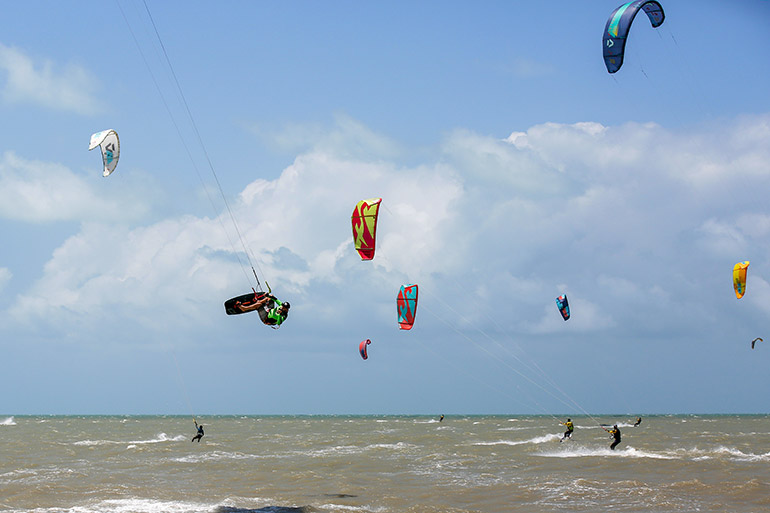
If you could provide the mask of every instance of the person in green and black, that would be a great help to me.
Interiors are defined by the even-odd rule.
[[[242,312],[257,310],[263,323],[270,326],[279,326],[285,321],[288,316],[289,310],[291,306],[289,302],[281,302],[276,297],[269,294],[265,294],[252,303],[246,304],[236,301],[235,308]]]
[[[571,436],[574,430],[574,425],[571,420],[569,417],[565,423],[560,423],[560,424],[565,426],[567,429],[564,434],[560,441],[561,443],[564,439],[569,438],[571,439]]]
[[[204,435],[203,426],[196,423],[198,422],[194,420],[195,425],[197,429],[197,432],[195,436],[191,441],[192,442],[196,441],[200,442],[200,440]]]
[[[621,433],[616,423],[611,430],[608,430],[609,434],[613,436],[614,440],[610,447],[611,450],[614,450],[617,445],[621,443]]]

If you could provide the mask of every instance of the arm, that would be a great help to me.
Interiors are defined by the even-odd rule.
[[[247,305],[245,305],[239,302],[234,305],[242,312],[254,311],[262,307],[266,304],[272,299],[271,296],[264,296],[255,302]]]

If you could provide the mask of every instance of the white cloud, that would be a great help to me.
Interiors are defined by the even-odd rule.
[[[332,128],[318,124],[300,123],[286,124],[279,128],[254,125],[250,127],[251,132],[259,138],[265,141],[271,148],[289,152],[301,153],[319,151],[349,158],[357,158],[370,157],[374,155],[385,158],[394,158],[401,154],[403,150],[398,143],[373,131],[358,121],[339,113],[334,118],[334,123]]]
[[[712,146],[735,139],[734,131],[748,132],[770,149],[770,136],[762,136],[766,117],[757,117],[754,131],[749,121],[723,127],[721,132],[674,134],[656,125],[543,124],[504,140],[459,131],[447,138],[430,161],[408,167],[382,157],[382,149],[398,146],[383,138],[349,134],[357,151],[345,151],[345,136],[301,154],[274,181],[257,180],[247,186],[231,207],[246,245],[255,253],[259,273],[284,294],[318,304],[302,313],[309,324],[363,306],[356,299],[329,304],[329,296],[345,290],[355,299],[362,290],[391,302],[400,283],[417,282],[435,296],[463,306],[466,327],[491,313],[502,329],[544,336],[568,329],[589,333],[629,329],[656,332],[718,322],[719,307],[692,309],[694,299],[729,297],[730,269],[748,247],[760,259],[752,264],[757,294],[765,293],[768,221],[759,202],[739,201],[747,189],[759,190],[770,182],[770,169],[753,168],[736,181],[734,162],[746,156],[747,148],[725,143],[720,151]],[[30,314],[59,323],[73,314],[102,322],[123,316],[160,330],[172,319],[184,319],[188,326],[204,325],[221,314],[221,300],[244,291],[245,279],[232,254],[242,249],[229,220],[189,217],[160,220],[147,226],[117,228],[110,224],[89,223],[54,252],[39,282],[25,293],[14,313],[20,318]],[[350,216],[356,201],[375,196],[383,197],[375,262],[361,263],[352,248]],[[716,158],[708,177],[682,174],[681,155],[697,153],[706,146]],[[558,314],[553,298],[566,290],[570,295],[573,316],[566,324]],[[698,177],[715,182],[713,187],[699,187]],[[769,150],[751,148],[757,156]]]
[[[20,50],[0,44],[0,78],[4,74],[6,78],[0,93],[4,101],[11,103],[31,103],[58,110],[68,111],[84,114],[91,114],[103,110],[102,102],[97,99],[95,92],[98,82],[86,69],[76,65],[66,65],[60,68],[48,60],[36,62]]]
[[[140,202],[130,198],[120,199],[121,189],[113,187],[112,190],[100,190],[98,186],[105,186],[106,179],[99,177],[98,173],[93,174],[97,178],[90,182],[75,174],[63,165],[47,162],[27,160],[20,157],[11,152],[5,152],[0,160],[0,218],[32,222],[94,220],[117,221],[135,218],[145,212],[147,207]]]
[[[2,291],[5,287],[12,277],[12,274],[10,270],[4,267],[0,267],[0,291]]]

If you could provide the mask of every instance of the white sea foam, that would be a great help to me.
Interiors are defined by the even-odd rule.
[[[2,420],[0,420],[0,426],[14,426],[17,424],[16,423],[13,416],[6,418]]]
[[[123,442],[114,441],[106,440],[82,440],[80,441],[72,442],[72,445],[79,446],[94,446],[107,445],[123,443]]]
[[[735,448],[723,446],[720,446],[710,450],[694,449],[681,450],[677,452],[685,457],[690,458],[696,461],[724,458],[735,461],[750,462],[763,462],[770,461],[770,452],[761,454],[747,453]]]
[[[259,459],[265,457],[262,455],[247,454],[239,452],[217,451],[212,451],[199,454],[192,454],[185,456],[171,459],[170,461],[185,463],[196,463],[216,461],[241,460]]]
[[[170,437],[165,433],[161,432],[154,438],[147,440],[142,440],[130,441],[127,443],[139,445],[159,443],[171,441],[183,441],[188,438],[184,435],[178,435]]]
[[[525,440],[502,440],[487,442],[478,442],[471,444],[478,446],[488,446],[505,445],[514,446],[528,444],[539,444],[551,442],[560,439],[562,435],[552,434],[545,435]]]
[[[160,443],[173,441],[174,442],[182,441],[187,439],[187,437],[183,435],[179,435],[171,437],[164,433],[160,433],[154,438],[147,440],[133,440],[128,442],[120,440],[90,440],[90,439],[72,442],[72,445],[81,446],[95,446],[121,444],[128,443],[128,448],[134,448],[138,445],[142,445]]]
[[[75,506],[67,510],[56,509],[57,512],[64,511],[74,513],[188,513],[198,513],[201,511],[208,511],[212,508],[211,504],[175,501],[163,501],[150,499],[136,498],[129,498],[125,499],[114,499],[104,500],[88,505]]]
[[[662,459],[667,460],[680,459],[675,455],[650,451],[638,450],[630,446],[622,449],[611,450],[607,447],[601,448],[580,446],[576,447],[571,444],[561,450],[542,452],[539,456],[555,458],[564,458],[603,457],[633,458],[638,459],[646,458],[653,459]]]
[[[318,506],[320,509],[332,511],[354,511],[379,512],[384,512],[388,510],[383,507],[373,509],[369,507],[361,506],[356,506],[340,504],[326,504]]]

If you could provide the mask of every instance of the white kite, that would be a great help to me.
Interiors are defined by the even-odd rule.
[[[99,146],[101,149],[104,167],[103,176],[107,178],[115,169],[118,162],[120,150],[119,139],[116,131],[112,129],[108,129],[100,132],[94,133],[91,137],[89,147],[89,151]]]

